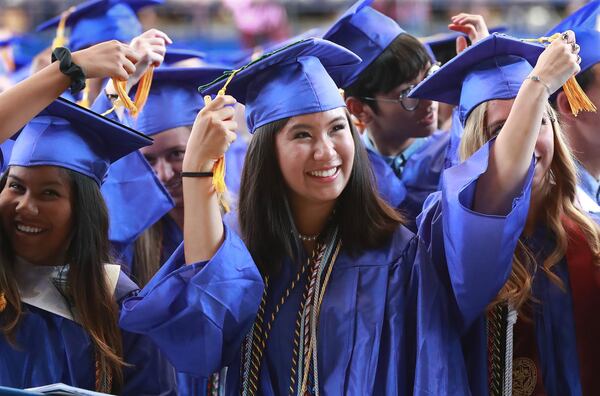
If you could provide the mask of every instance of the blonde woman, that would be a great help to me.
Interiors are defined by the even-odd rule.
[[[548,102],[549,96],[579,71],[579,47],[572,32],[568,31],[545,48],[500,35],[491,36],[465,51],[413,91],[413,95],[457,104],[464,133],[460,148],[461,159],[482,158],[481,175],[472,205],[473,210],[499,214],[511,208],[511,201],[505,199],[521,188],[527,192],[524,196],[530,203],[526,225],[513,254],[512,268],[507,268],[502,288],[490,305],[487,314],[465,329],[465,353],[472,393],[479,395],[513,392],[520,395],[591,395],[600,393],[600,380],[594,374],[600,369],[596,357],[600,351],[594,338],[600,329],[595,313],[600,305],[600,231],[597,220],[590,217],[578,206],[576,168],[554,112]],[[456,292],[458,275],[468,278],[474,274],[450,274]],[[455,77],[448,79],[449,72]]]

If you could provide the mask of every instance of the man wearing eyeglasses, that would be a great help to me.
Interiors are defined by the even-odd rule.
[[[449,140],[449,134],[437,130],[437,102],[409,98],[408,94],[411,89],[437,68],[423,45],[414,37],[403,31],[396,22],[368,6],[371,1],[359,1],[340,17],[323,37],[351,50],[361,57],[362,61],[357,67],[344,90],[348,109],[365,127],[364,141],[375,173],[380,193],[389,203],[404,210],[413,228],[416,216],[421,212],[423,202],[430,193],[437,191]]]
[[[441,174],[445,166],[445,160],[450,138],[449,133],[438,130],[438,102],[407,97],[411,89],[439,67],[432,59],[423,44],[413,36],[401,29],[396,22],[368,6],[373,1],[361,0],[356,3],[338,19],[323,37],[349,49],[361,57],[362,61],[356,68],[344,87],[347,108],[366,129],[363,138],[375,174],[380,194],[391,204],[403,210],[411,227],[416,230],[415,220],[429,194],[438,190]],[[452,18],[449,28],[467,34],[472,42],[489,35],[483,18],[477,15],[460,14]],[[457,40],[457,52],[467,47],[467,40],[462,37]]]

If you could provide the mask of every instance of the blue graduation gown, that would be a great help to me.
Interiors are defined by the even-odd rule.
[[[519,238],[524,228],[528,213],[534,169],[533,159],[521,191],[512,201],[511,209],[507,214],[489,215],[478,213],[472,210],[477,180],[487,169],[490,148],[494,141],[490,141],[464,162],[444,171],[441,183],[441,190],[429,196],[425,203],[423,212],[417,219],[419,234],[428,243],[434,263],[446,264],[455,300],[461,315],[463,329],[468,328],[485,311],[488,304],[492,301],[508,279],[512,266],[512,257]]]
[[[577,349],[572,293],[566,256],[552,268],[553,272],[561,279],[563,290],[539,269],[535,275],[531,294],[539,303],[533,305],[532,319],[534,323],[534,334],[545,391],[548,396],[583,396],[580,382],[579,361]],[[465,344],[465,354],[473,394],[488,395],[487,372],[488,351],[487,346],[486,318],[482,317],[472,327],[466,335],[472,341]],[[553,249],[554,240],[545,228],[539,228],[527,242],[528,247],[537,255],[540,264]],[[595,218],[596,223],[600,223],[599,219]]]
[[[423,204],[429,194],[439,190],[441,174],[445,168],[446,154],[450,139],[449,132],[437,131],[426,139],[417,150],[408,157],[404,166],[400,180],[402,187],[398,187],[396,181],[398,179],[390,167],[386,168],[382,166],[381,162],[385,163],[383,157],[372,149],[368,147],[369,156],[380,193],[390,204],[401,209],[409,220],[407,225],[412,231],[416,230],[415,220],[423,208]]]
[[[600,206],[600,181],[596,180],[587,170],[581,163],[577,162],[578,173],[579,179],[579,185],[584,192],[595,202]]]
[[[16,332],[16,342],[19,348],[14,348],[3,335],[0,339],[0,385],[19,388],[35,387],[60,382],[77,387],[94,390],[95,386],[95,348],[90,338],[80,325],[71,320],[28,304],[22,304],[24,312]],[[122,331],[124,360],[133,366],[124,368],[124,385],[120,394],[133,396],[146,395],[176,395],[175,386],[174,369],[147,336]],[[114,297],[118,300],[134,293],[138,287],[121,272]]]
[[[446,288],[428,259],[426,250],[416,237],[401,226],[389,244],[381,249],[367,252],[355,258],[342,252],[336,262],[321,310],[319,329],[319,372],[325,394],[410,394],[457,394],[462,394],[466,386],[458,335],[453,329]],[[224,244],[210,261],[182,267],[182,246],[138,297],[134,297],[125,302],[121,325],[130,330],[147,334],[163,349],[178,370],[204,377],[225,365],[229,366],[226,389],[227,394],[239,394],[240,343],[254,319],[261,295],[263,284],[249,254],[240,240],[228,229]],[[285,394],[289,385],[292,337],[302,286],[298,285],[284,305],[273,327],[261,372],[261,392],[268,395]],[[289,262],[272,285],[274,295],[280,295],[296,271]],[[273,300],[267,306],[267,317],[273,308]]]
[[[488,284],[478,285],[473,278],[466,278],[469,289],[463,290],[451,283],[457,280],[449,275],[448,268],[458,268],[461,261],[467,261],[469,268],[481,267],[481,260],[485,255],[490,263],[490,272],[496,276],[510,264],[510,255],[499,254],[487,257],[487,253],[513,249],[517,241],[509,238],[511,228],[521,230],[525,222],[528,200],[518,196],[512,210],[507,216],[488,216],[475,213],[462,201],[472,199],[477,178],[485,169],[487,155],[467,163],[446,178],[443,187],[449,190],[433,199],[421,220],[420,239],[400,226],[388,245],[353,257],[342,251],[335,264],[321,310],[318,343],[320,387],[325,394],[384,394],[461,395],[469,393],[459,334],[466,320],[482,313],[498,290]],[[121,324],[129,330],[147,334],[162,347],[178,370],[204,376],[229,365],[226,394],[239,394],[240,338],[248,329],[260,299],[257,275],[247,271],[245,278],[239,269],[232,273],[231,267],[254,268],[251,258],[241,242],[228,227],[224,244],[209,262],[183,267],[182,246],[177,250],[169,262],[138,297],[130,299],[123,310]],[[261,393],[266,395],[285,394],[289,385],[293,335],[302,284],[292,291],[273,325],[264,356],[261,372]],[[289,261],[270,287],[265,317],[269,317],[277,300],[297,271]],[[214,266],[220,266],[219,279],[212,284]],[[223,314],[215,315],[224,305],[234,320]],[[477,229],[472,242],[462,236]],[[235,342],[223,343],[224,334],[228,334]],[[467,191],[470,197],[459,197],[461,191]],[[488,301],[470,301],[483,297]],[[451,245],[446,255],[445,243]]]

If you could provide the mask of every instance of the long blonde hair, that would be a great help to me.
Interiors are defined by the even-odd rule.
[[[563,135],[556,114],[548,103],[546,111],[552,123],[554,147],[554,154],[548,171],[544,178],[544,184],[547,186],[544,199],[544,210],[539,221],[551,231],[555,239],[553,250],[539,267],[555,284],[563,287],[561,280],[552,270],[553,266],[560,262],[566,254],[569,238],[574,236],[565,228],[564,219],[568,220],[580,229],[593,255],[594,265],[600,266],[600,227],[584,212],[576,204],[577,172],[574,159]],[[534,272],[537,265],[535,256],[520,239],[513,256],[512,271],[508,280],[489,308],[493,307],[500,303],[507,302],[518,310],[530,299]],[[487,101],[474,109],[467,120],[460,146],[460,158],[464,161],[493,137],[486,127],[487,121]]]

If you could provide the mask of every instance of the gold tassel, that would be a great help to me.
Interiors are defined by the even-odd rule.
[[[7,305],[7,303],[4,292],[0,292],[0,313],[4,311]]]
[[[138,83],[137,91],[133,102],[126,92],[126,86],[127,82],[113,79],[112,82],[116,90],[119,97],[113,104],[112,108],[102,114],[104,116],[108,115],[121,106],[125,107],[134,118],[141,112],[147,101],[152,83],[154,68],[151,66],[142,77]]]
[[[217,159],[213,167],[213,185],[218,195],[219,202],[225,213],[230,212],[230,207],[226,197],[227,187],[225,181],[225,174],[226,170],[225,157],[223,156]],[[237,69],[232,71],[231,75],[229,76],[222,89],[218,90],[217,96],[225,95],[227,87],[233,78],[241,69]],[[212,102],[211,98],[208,94],[204,99],[205,106]]]
[[[588,97],[580,86],[575,78],[571,77],[565,84],[563,88],[571,109],[573,115],[577,116],[580,111],[596,112],[597,109],[593,102]]]
[[[82,93],[82,98],[81,100],[77,102],[77,104],[85,108],[90,109],[89,96],[90,91],[89,84],[86,84],[86,85]]]
[[[8,46],[1,49],[0,50],[0,56],[4,64],[7,71],[12,72],[16,69],[15,65],[12,47]]]
[[[71,14],[75,9],[75,7],[72,7],[62,13],[59,23],[57,28],[56,35],[52,43],[52,48],[54,49],[58,47],[64,47],[68,44],[68,40],[65,34],[66,21]]]
[[[596,112],[597,108],[585,93],[573,75],[562,87],[570,106],[572,114],[576,117],[581,111]],[[562,37],[562,33],[556,33],[549,37],[541,37],[537,39],[527,39],[523,41],[530,42],[549,43]]]

